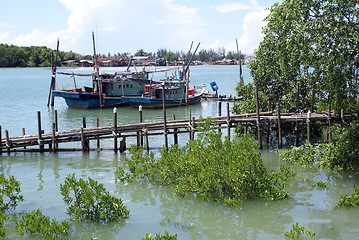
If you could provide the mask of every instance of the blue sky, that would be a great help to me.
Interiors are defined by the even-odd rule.
[[[55,49],[57,38],[60,38],[60,50],[71,51],[82,54],[92,54],[92,31],[95,31],[98,52],[104,54],[129,52],[133,54],[139,49],[143,49],[147,52],[155,52],[159,49],[163,48],[174,51],[182,50],[187,52],[192,40],[196,44],[201,41],[200,49],[217,49],[223,47],[228,51],[236,49],[235,39],[238,39],[240,50],[248,54],[252,53],[262,38],[261,27],[265,24],[262,20],[268,13],[267,9],[280,0],[168,0],[30,0],[17,0],[15,1],[2,1],[0,20],[0,43],[12,44],[22,46],[45,46]]]

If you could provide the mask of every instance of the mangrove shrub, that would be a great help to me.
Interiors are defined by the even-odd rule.
[[[61,193],[64,201],[68,206],[67,211],[68,214],[73,216],[75,220],[85,219],[97,222],[106,222],[117,219],[129,217],[129,212],[121,199],[111,196],[104,186],[91,178],[88,178],[88,181],[81,179],[77,180],[74,174],[69,176],[65,179],[65,183],[60,186]]]
[[[286,198],[287,194],[284,189],[285,183],[291,173],[286,167],[282,167],[280,172],[269,173],[264,166],[257,146],[251,136],[247,135],[240,136],[237,141],[231,141],[228,137],[223,141],[220,133],[216,130],[210,127],[210,119],[205,120],[201,120],[198,126],[199,132],[195,140],[189,142],[182,148],[177,145],[172,145],[169,149],[165,149],[160,150],[160,158],[156,159],[154,153],[145,152],[143,148],[138,149],[135,147],[130,150],[131,157],[125,159],[130,172],[126,173],[121,167],[118,171],[119,177],[123,180],[133,180],[140,179],[171,186],[175,193],[183,196],[187,193],[192,193],[198,198],[206,200],[210,199],[230,205],[239,205],[242,199],[264,198],[272,200]]]

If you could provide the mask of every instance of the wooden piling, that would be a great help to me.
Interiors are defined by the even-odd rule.
[[[340,122],[340,128],[343,128],[344,122],[344,111],[345,110],[341,109]],[[1,126],[0,128],[1,130]]]
[[[218,104],[218,115],[220,118],[222,114],[221,113],[222,106],[220,105],[222,105],[222,101],[219,101]],[[218,132],[221,132],[221,124],[218,124]]]
[[[52,150],[55,154],[57,146],[56,145],[56,125],[54,122],[52,125]]]
[[[277,120],[278,124],[278,148],[281,149],[282,149],[282,138],[281,123],[281,116],[280,105],[279,102],[277,106],[278,114],[278,122]]]
[[[191,107],[190,110],[188,122],[188,125],[189,129],[188,127],[189,136],[189,140],[191,140],[191,129],[192,127],[191,122],[192,116]]]
[[[10,150],[11,144],[9,136],[9,134],[8,130],[5,130],[6,144],[7,154],[10,155]]]
[[[307,143],[310,144],[310,140],[311,128],[311,111],[308,111],[307,116],[307,121],[306,119],[307,123]]]
[[[295,127],[296,137],[296,146],[299,147],[299,126],[297,116],[296,119]]]
[[[173,130],[174,134],[174,144],[178,144],[178,133],[177,135],[178,129],[176,128]],[[173,120],[175,121],[176,120],[175,115],[176,114],[171,115],[173,116]]]
[[[114,146],[114,151],[116,154],[118,150],[118,146],[117,131],[117,110],[116,106],[113,110],[113,130]]]
[[[89,150],[89,148],[87,144],[86,138],[84,133],[84,129],[82,127],[80,130],[80,134],[82,146],[82,151],[84,152],[88,152]]]
[[[331,115],[331,104],[329,103],[328,109],[328,113],[327,128],[327,135],[326,137],[328,142],[330,143],[331,141],[331,128],[330,130],[332,122]]]
[[[59,111],[55,110],[55,132],[57,133],[59,129],[58,126],[58,112]],[[56,144],[55,148],[58,149],[58,143],[54,143]]]
[[[163,115],[164,123],[163,132],[165,140],[165,148],[168,149],[168,144],[167,129],[166,112],[165,94],[165,85],[163,82],[162,89],[162,94],[163,110]]]
[[[229,102],[227,102],[227,120],[226,118],[227,124],[227,129],[229,140],[230,138],[231,133],[230,129],[231,127],[230,116],[230,111]]]
[[[120,152],[122,153],[126,151],[126,137],[123,137],[121,141],[120,142]]]
[[[24,126],[22,129],[22,133],[23,139],[25,137],[26,133]],[[24,149],[26,149],[26,146],[24,146]]]
[[[140,105],[139,108],[139,119],[140,123],[143,123],[143,118],[142,105]],[[143,131],[140,131],[140,145],[143,146],[144,142]]]
[[[100,140],[99,136],[96,137],[97,141],[97,149],[101,150],[100,149]],[[96,121],[96,127],[100,128],[99,127],[99,118],[97,118]]]
[[[296,104],[297,108],[296,112],[299,113],[300,111],[300,85],[298,81],[297,84],[297,97],[296,95],[297,99]]]
[[[255,87],[256,106],[256,111],[257,119],[256,123],[257,127],[258,139],[259,149],[262,149],[261,132],[260,129],[260,119],[259,104],[258,93],[258,89],[259,88]]]
[[[195,117],[192,117],[192,122],[191,127],[192,125],[191,130],[191,141],[194,141],[195,135]]]
[[[42,136],[41,121],[41,112],[39,111],[37,112],[38,122],[38,138],[39,148],[39,152],[42,153],[44,148],[44,145],[42,140]]]
[[[244,134],[247,134],[248,130],[248,123],[246,120],[244,128]],[[248,110],[245,110],[245,113],[247,117]]]

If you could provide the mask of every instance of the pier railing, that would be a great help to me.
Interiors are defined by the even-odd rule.
[[[165,135],[164,142],[168,141],[167,136],[172,134],[174,144],[178,144],[178,134],[189,133],[189,139],[193,141],[199,120],[191,116],[187,119],[153,122],[143,122],[142,117],[142,109],[140,109],[140,123],[121,125],[117,125],[117,111],[114,111],[114,124],[111,126],[100,127],[98,119],[95,127],[86,127],[86,118],[83,118],[83,125],[77,129],[72,129],[68,131],[59,132],[57,124],[57,111],[55,111],[55,120],[52,126],[52,132],[46,134],[41,128],[41,113],[38,112],[38,135],[10,136],[9,130],[2,131],[0,125],[0,154],[15,152],[43,152],[72,151],[93,151],[110,150],[122,152],[126,150],[126,138],[137,138],[137,146],[143,146],[160,147],[158,143],[149,142],[149,136],[158,135]],[[229,105],[227,102],[227,115],[221,116],[221,111],[217,117],[212,117],[212,124],[220,131],[227,129],[228,136],[231,136],[231,128],[238,127],[243,127],[246,133],[248,126],[257,127],[258,131],[258,140],[261,148],[261,128],[270,127],[278,131],[279,141],[278,146],[281,147],[281,131],[283,127],[287,125],[296,126],[296,131],[301,127],[307,127],[307,141],[310,141],[311,124],[318,122],[329,127],[334,121],[341,122],[352,118],[348,116],[335,117],[333,113],[290,113],[274,114],[270,112],[253,113],[234,115],[230,115]],[[69,142],[81,142],[81,148],[61,148],[59,144]],[[113,138],[113,147],[101,147],[101,139]],[[96,141],[96,146],[91,148],[90,141]],[[168,146],[167,142],[161,145]],[[219,110],[221,109],[220,102],[219,103]]]

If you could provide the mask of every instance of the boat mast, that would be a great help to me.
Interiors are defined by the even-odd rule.
[[[244,84],[242,70],[241,55],[240,50],[239,52],[238,42],[236,38],[236,43],[238,56],[239,62],[239,73],[240,83],[243,84]]]
[[[59,47],[59,38],[57,41],[57,48],[56,53],[55,62],[54,64],[53,57],[53,52],[52,55],[52,59],[51,57],[52,63],[52,72],[50,88],[49,93],[47,106],[49,107],[51,101],[51,105],[53,108],[54,104],[54,97],[52,93],[53,90],[55,90],[56,80],[57,61],[58,57]]]
[[[92,32],[93,42],[94,55],[95,71],[96,76],[95,76],[98,82],[99,99],[100,103],[100,107],[102,108],[104,107],[103,94],[102,84],[102,80],[99,76],[99,68],[97,60],[96,50],[95,43],[95,39],[94,32]]]
[[[191,57],[187,63],[186,67],[184,71],[183,76],[185,77],[186,81],[186,90],[185,99],[185,103],[188,104],[188,97],[189,81],[189,67],[192,60],[195,55],[197,50],[198,50],[200,43],[201,42],[199,42],[194,52],[191,56]],[[191,47],[192,49],[192,44]]]

